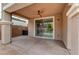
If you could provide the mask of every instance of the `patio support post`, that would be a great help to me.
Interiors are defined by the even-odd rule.
[[[6,12],[6,11],[3,10],[2,13],[2,20],[0,21],[1,27],[1,43],[3,44],[7,44],[11,42],[11,23],[12,25],[11,18],[11,14]]]

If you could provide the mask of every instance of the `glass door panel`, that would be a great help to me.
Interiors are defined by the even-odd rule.
[[[53,36],[53,18],[48,18],[50,19],[45,19],[35,20],[35,36],[48,37],[52,38]]]

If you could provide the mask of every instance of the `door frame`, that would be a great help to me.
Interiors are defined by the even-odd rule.
[[[53,16],[48,16],[50,17],[46,17],[36,18],[34,20],[34,37],[39,38],[51,39],[55,39],[55,17]],[[49,19],[50,18],[54,18],[52,19],[53,21],[53,26],[54,30],[53,31],[53,35],[52,33],[53,37],[52,38],[46,37],[36,36],[35,33],[36,33],[35,30],[35,22],[36,20],[45,19]]]

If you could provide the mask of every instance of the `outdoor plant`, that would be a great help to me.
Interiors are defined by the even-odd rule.
[[[47,28],[47,32],[52,32],[53,28],[51,24],[49,23],[48,22]]]

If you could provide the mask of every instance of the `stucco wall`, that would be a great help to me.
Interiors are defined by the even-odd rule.
[[[62,15],[61,14],[57,14],[56,16],[55,14],[55,39],[58,40],[62,40]]]
[[[58,15],[54,15],[55,21],[55,39],[57,40],[61,40],[62,38],[62,15],[60,14],[56,14]],[[28,28],[29,34],[28,35],[32,37],[34,36],[34,19],[30,19],[28,23]]]
[[[67,48],[67,22],[68,20],[66,14],[70,7],[71,6],[66,5],[63,12],[62,17],[63,17],[62,30],[63,31],[62,34],[62,40]]]
[[[78,47],[79,43],[79,14],[75,16],[74,16],[70,19],[71,21],[71,30],[72,28],[71,33],[71,43],[70,41],[71,45],[71,54],[79,54],[79,45]]]

